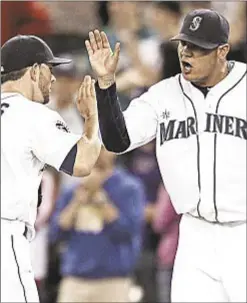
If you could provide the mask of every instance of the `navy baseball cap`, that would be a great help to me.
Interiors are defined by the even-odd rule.
[[[228,43],[229,33],[229,24],[225,17],[213,10],[207,9],[196,9],[185,16],[181,29],[179,34],[172,38],[171,37],[171,41],[183,41],[191,43],[205,49],[214,49],[221,45]]]
[[[52,65],[53,66],[70,63],[72,60],[65,58],[59,58],[54,56],[52,51],[48,45],[44,41],[38,37],[33,35],[18,35],[5,42],[5,43],[1,48],[1,74],[6,74],[11,72],[20,70],[27,67],[31,66],[36,63],[41,64],[43,63]]]

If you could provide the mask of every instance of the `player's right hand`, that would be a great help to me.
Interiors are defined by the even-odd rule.
[[[86,40],[85,43],[89,57],[90,62],[93,70],[98,78],[105,78],[109,79],[115,76],[116,71],[119,58],[120,48],[120,43],[116,43],[115,48],[113,53],[106,35],[104,31],[100,32],[97,30],[89,32],[89,40]]]
[[[83,81],[79,89],[77,99],[77,106],[78,110],[83,118],[87,119],[91,117],[91,116],[98,115],[97,108],[97,102],[95,90],[95,80],[90,77],[89,75],[85,76]]]

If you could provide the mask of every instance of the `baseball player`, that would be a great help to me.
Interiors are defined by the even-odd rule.
[[[100,129],[103,142],[107,149],[117,153],[127,152],[156,138],[156,153],[162,177],[177,213],[182,214],[179,244],[174,269],[172,287],[172,302],[246,302],[246,146],[247,132],[246,109],[246,64],[228,61],[227,56],[230,47],[228,43],[229,31],[229,22],[216,11],[201,9],[190,12],[185,16],[180,33],[171,40],[178,41],[178,54],[182,73],[159,82],[138,98],[132,101],[126,111],[121,111],[116,91],[115,74],[120,51],[119,42],[115,46],[114,54],[112,52],[105,33],[97,30],[90,32],[86,45],[92,68],[97,76],[96,92],[98,103]]]
[[[52,73],[52,66],[69,63],[70,60],[54,57],[52,51],[44,41],[35,36],[25,36],[19,35],[7,41],[1,49],[1,183],[1,302],[39,302],[38,296],[30,263],[29,248],[29,242],[34,238],[34,227],[37,211],[38,190],[45,166],[49,165],[68,174],[81,177],[89,174],[99,155],[101,144],[98,138],[98,118],[94,82],[90,77],[86,76],[78,92],[77,105],[79,111],[85,120],[85,132],[81,136],[71,133],[63,120],[57,113],[43,105],[49,101],[51,86],[55,79]]]

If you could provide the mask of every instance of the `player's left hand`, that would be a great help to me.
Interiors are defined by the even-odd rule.
[[[90,77],[89,75],[85,76],[83,81],[80,87],[78,92],[77,103],[77,107],[80,113],[84,119],[86,119],[94,115],[98,115],[97,108],[97,102],[95,90],[95,80]]]
[[[105,32],[100,32],[97,30],[89,32],[89,40],[85,41],[86,48],[89,56],[89,60],[91,64],[93,70],[98,78],[114,78],[114,77],[119,59],[120,49],[120,42],[116,43],[115,47],[113,52]]]

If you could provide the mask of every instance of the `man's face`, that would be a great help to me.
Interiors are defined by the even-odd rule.
[[[56,80],[52,73],[52,67],[45,64],[42,64],[40,67],[40,73],[38,86],[42,95],[43,99],[43,104],[47,104],[50,100],[51,87],[52,85],[55,81]]]
[[[197,46],[188,42],[180,41],[178,47],[178,55],[180,63],[181,70],[183,75],[186,80],[194,83],[199,85],[206,83],[207,79],[210,77],[214,70],[217,66],[218,57],[217,56],[217,49],[209,50],[204,49]]]

